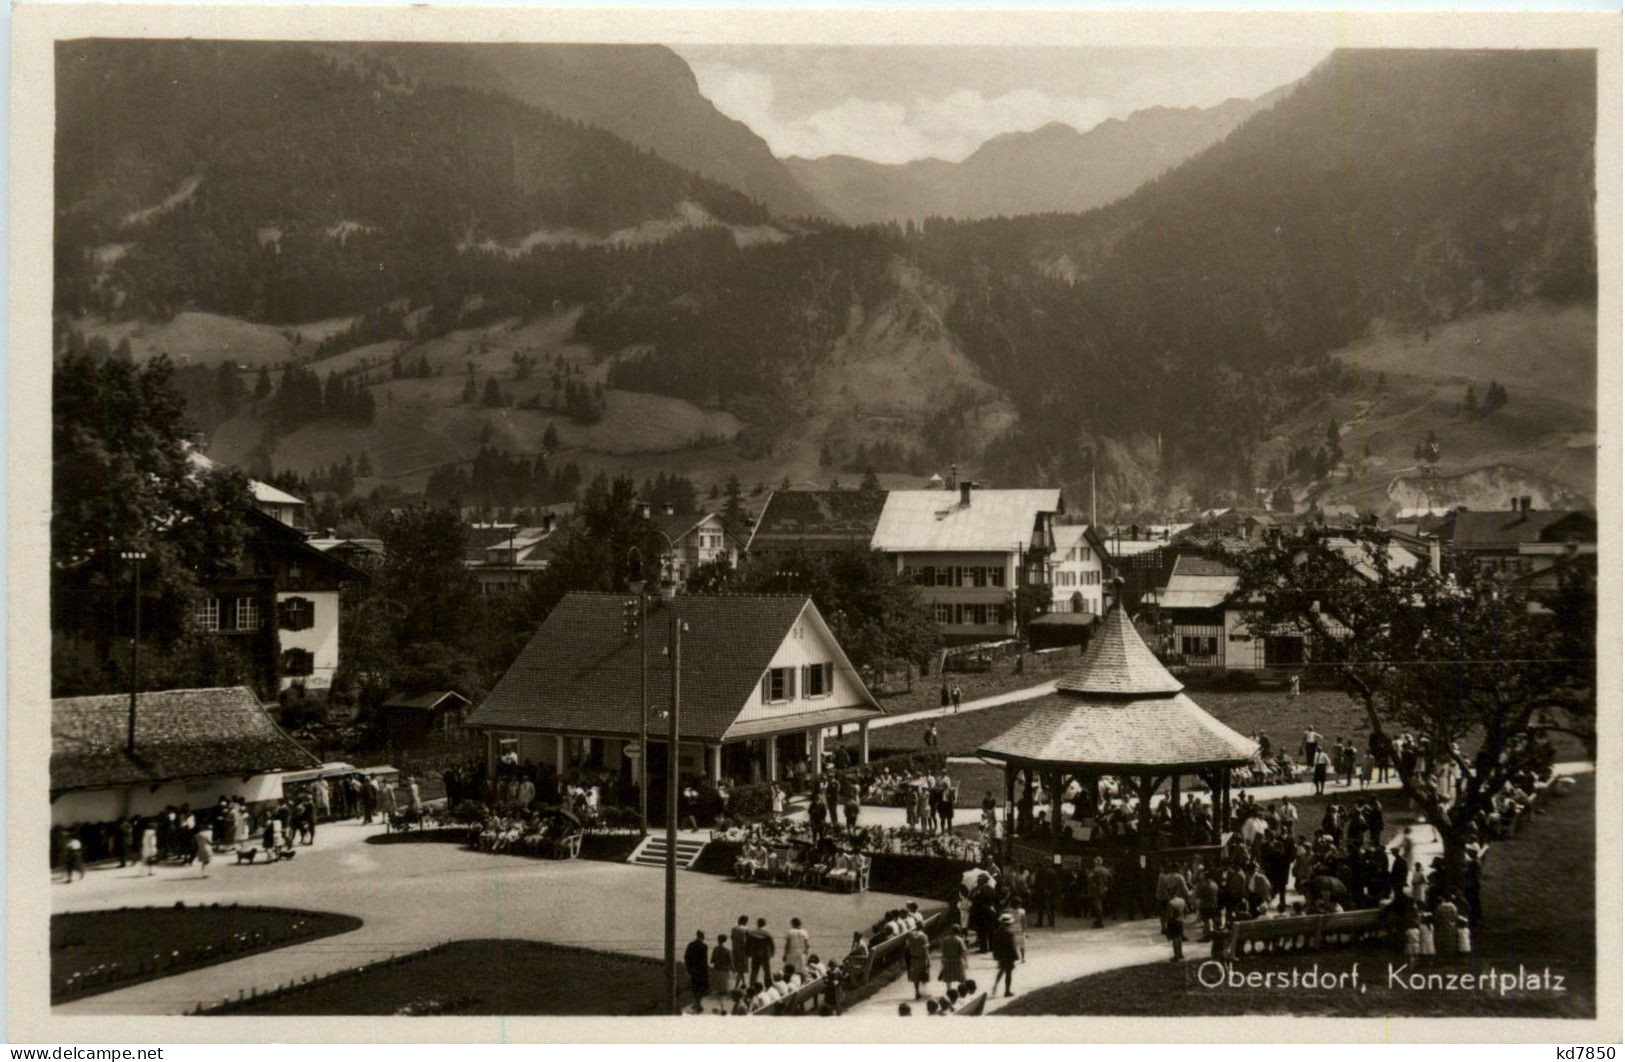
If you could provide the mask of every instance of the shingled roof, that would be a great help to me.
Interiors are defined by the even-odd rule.
[[[886,501],[886,492],[862,490],[777,490],[771,493],[751,536],[749,547],[751,551],[831,548],[846,545],[869,546]]]
[[[1178,693],[1184,685],[1164,668],[1134,628],[1125,610],[1119,606],[1110,610],[1088,646],[1080,663],[1057,682],[1057,690],[1080,694],[1099,694],[1111,696],[1136,696]]]
[[[1057,693],[1043,698],[1023,720],[979,749],[981,754],[1000,760],[1126,770],[1175,767],[1186,768],[1248,763],[1257,745],[1211,716],[1182,692],[1182,684],[1162,667],[1135,629],[1120,604],[1110,610],[1079,666],[1057,682]]]
[[[625,594],[571,593],[561,601],[468,722],[474,727],[633,736],[638,733],[641,686],[639,638],[623,633]],[[790,630],[806,609],[817,610],[807,596],[679,595],[671,602],[649,602],[648,697],[651,705],[665,705],[670,699],[670,666],[664,650],[673,608],[688,628],[683,636],[681,732],[687,739],[716,741],[749,735],[737,719]],[[854,671],[850,676],[864,694],[864,702],[852,706],[820,705],[817,712],[846,709],[843,719],[828,718],[830,725],[883,714]],[[799,726],[808,714],[785,715],[782,722]],[[841,654],[836,666],[852,667]]]
[[[159,783],[181,779],[232,774],[246,775],[317,766],[319,761],[278,728],[250,690],[242,687],[145,692],[138,695],[136,753],[132,758],[125,750],[129,700],[127,693],[54,699],[52,703],[52,751],[50,763],[51,792]]]

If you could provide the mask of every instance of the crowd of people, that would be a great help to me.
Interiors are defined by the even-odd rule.
[[[150,876],[160,865],[197,866],[205,877],[216,854],[253,848],[270,856],[293,851],[296,844],[313,845],[319,824],[355,818],[371,824],[379,814],[390,816],[402,810],[421,810],[421,794],[416,780],[409,777],[399,789],[388,778],[359,772],[287,786],[282,799],[249,803],[242,795],[220,796],[213,805],[194,809],[189,803],[168,806],[152,815],[133,815],[116,821],[54,826],[51,831],[51,866],[61,868],[66,884],[84,878],[89,863],[117,861],[117,867],[145,866]]]

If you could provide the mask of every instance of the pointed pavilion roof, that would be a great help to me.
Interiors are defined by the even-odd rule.
[[[1057,693],[1041,699],[1023,720],[979,749],[979,753],[1002,761],[1092,768],[1104,771],[1210,767],[1246,764],[1256,752],[1258,745],[1210,715],[1182,691],[1184,686],[1159,663],[1119,604],[1111,609],[1078,666],[1057,683]]]
[[[1119,696],[1163,695],[1177,693],[1183,689],[1183,684],[1162,665],[1135,629],[1124,608],[1119,604],[1110,610],[1089,644],[1079,664],[1057,681],[1057,689],[1068,693]]]

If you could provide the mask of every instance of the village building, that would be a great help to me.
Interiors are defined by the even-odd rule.
[[[1062,524],[1054,526],[1054,552],[1050,555],[1049,578],[1052,591],[1051,613],[1085,613],[1098,617],[1102,615],[1105,585],[1112,563],[1107,547],[1094,527],[1081,524]]]
[[[1453,510],[1425,531],[1439,539],[1450,571],[1467,564],[1476,565],[1510,581],[1529,578],[1539,572],[1550,573],[1536,583],[1554,582],[1556,573],[1551,571],[1560,559],[1571,555],[1577,559],[1589,557],[1594,570],[1597,539],[1596,513],[1583,510],[1544,510],[1532,508],[1530,496],[1512,498],[1506,510],[1485,511],[1462,509]]]
[[[374,711],[387,742],[395,748],[411,748],[420,744],[432,735],[454,736],[461,733],[471,703],[468,698],[453,690],[433,690],[407,693],[399,692],[392,694]]]
[[[1065,509],[1059,489],[979,489],[967,480],[952,490],[901,490],[888,492],[871,544],[894,560],[898,571],[918,583],[945,641],[953,645],[1012,638],[1018,633],[1015,600],[1019,586],[1041,587],[1046,605],[1050,602],[1049,566],[1055,547],[1053,518]]]
[[[838,490],[776,490],[771,493],[751,532],[746,548],[752,557],[770,557],[793,553],[820,553],[870,547],[887,497],[884,491]]]
[[[655,527],[661,532],[667,546],[666,563],[670,565],[667,574],[679,583],[684,583],[697,568],[721,560],[737,566],[739,555],[718,514],[710,512],[693,515],[681,515],[669,513],[653,517]]]
[[[311,546],[338,559],[356,569],[370,572],[382,567],[385,557],[385,552],[382,540],[368,537],[345,538],[329,535],[314,537],[307,540]]]
[[[329,689],[340,662],[340,595],[344,585],[366,579],[365,573],[312,546],[303,533],[257,508],[244,511],[248,534],[236,566],[205,581],[194,607],[194,621],[199,629],[242,641],[265,689],[323,691]]]
[[[821,764],[825,728],[857,727],[861,760],[866,760],[868,723],[884,713],[808,596],[676,595],[669,602],[652,597],[644,632],[628,622],[627,595],[572,592],[552,611],[517,659],[469,718],[469,726],[485,734],[488,771],[504,761],[608,773],[631,785],[638,777],[640,723],[647,722],[650,741],[648,769],[651,803],[658,803],[667,769],[666,716],[671,700],[671,667],[667,647],[673,619],[681,624],[679,772],[686,777],[742,783],[779,779],[794,761]]]
[[[291,527],[303,529],[305,522],[305,501],[278,488],[257,480],[250,480],[249,484],[254,506],[259,511]]]
[[[143,692],[137,695],[133,755],[129,749],[130,699],[128,693],[53,699],[51,721],[50,792],[52,824],[105,823],[135,815],[152,815],[171,805],[211,806],[221,797],[241,797],[252,805],[282,799],[283,772],[317,767],[317,759],[280,730],[249,688],[236,687]]]
[[[564,535],[552,514],[544,514],[540,526],[522,526],[516,523],[476,523],[470,527],[464,563],[478,585],[481,594],[486,596],[519,592],[548,568],[554,550]]]

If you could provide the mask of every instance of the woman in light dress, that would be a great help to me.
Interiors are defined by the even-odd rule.
[[[154,868],[158,858],[158,842],[156,824],[150,817],[143,822],[140,843],[140,856],[142,863],[146,865],[149,876],[156,872]]]

